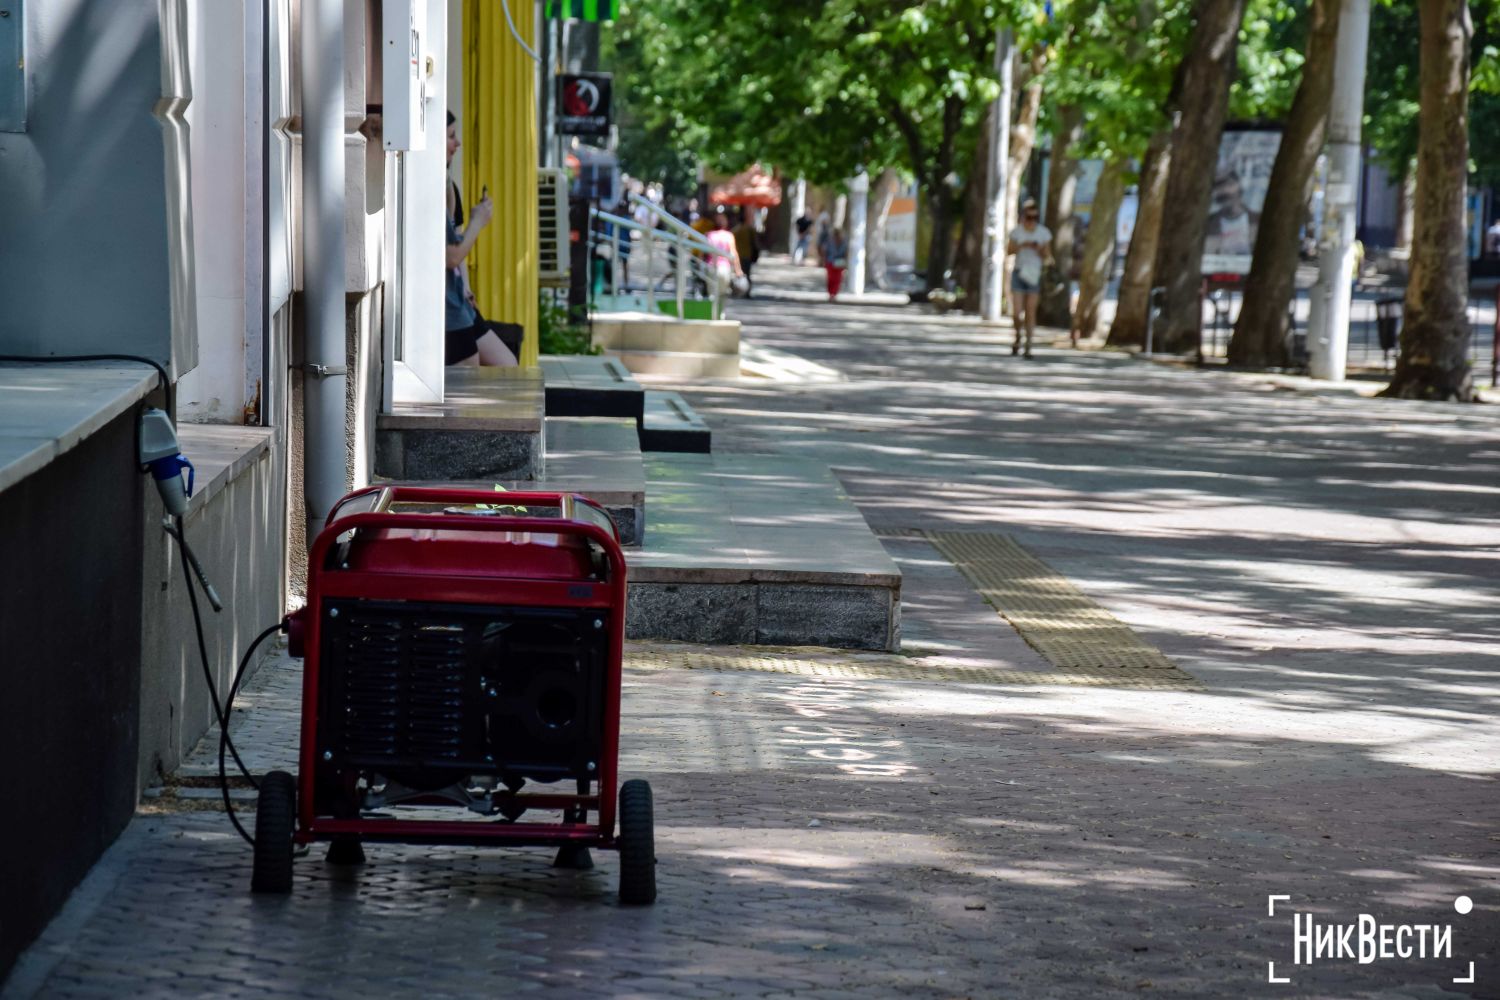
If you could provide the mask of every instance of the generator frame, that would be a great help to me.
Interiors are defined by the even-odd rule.
[[[627,899],[625,854],[651,850],[649,785],[635,780],[619,790],[622,811],[637,813],[635,834],[624,828],[616,835],[621,683],[628,570],[612,520],[598,504],[575,494],[386,485],[355,491],[336,504],[309,550],[307,604],[292,621],[292,655],[305,655],[301,709],[300,782],[280,772],[290,797],[295,786],[295,820],[285,849],[318,841],[531,846],[620,850],[622,855],[622,900],[647,903],[654,899],[654,853],[650,857],[649,898]],[[597,762],[589,760],[590,781],[578,777],[578,794],[493,790],[493,804],[512,807],[515,819],[479,817],[457,820],[351,815],[320,800],[319,768],[335,758],[320,742],[325,610],[335,614],[338,600],[485,609],[601,612],[591,625],[605,630]],[[442,551],[455,564],[438,566],[422,559],[429,542],[454,532],[506,535],[514,550],[479,539],[447,539]],[[374,569],[343,558],[358,543],[372,548],[387,543],[384,557]],[[262,835],[257,822],[257,878],[273,891],[290,891],[290,857],[285,877],[262,878]],[[459,807],[463,805],[440,794],[406,795],[402,804]],[[492,513],[497,504],[526,508],[556,508],[555,518]],[[586,578],[559,574],[559,566],[585,556],[593,569]],[[562,811],[562,821],[518,821],[524,810]],[[462,508],[421,512],[392,510],[398,504]],[[527,559],[544,560],[557,551],[552,563],[528,576]],[[280,862],[281,833],[270,833],[272,861]],[[644,809],[645,839],[641,840],[639,813]],[[495,555],[511,556],[516,565],[507,565]],[[644,896],[637,877],[636,897]]]

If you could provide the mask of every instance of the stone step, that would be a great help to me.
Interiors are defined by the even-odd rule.
[[[725,644],[811,645],[883,650],[898,650],[901,573],[828,468],[810,460],[773,456],[648,453],[644,460],[652,515],[642,551],[628,555],[631,582],[626,633],[631,637]]]
[[[577,493],[597,502],[613,517],[623,545],[639,546],[646,523],[646,480],[634,420],[614,418],[547,418],[545,423],[546,461],[543,474],[531,481],[498,479],[454,481],[450,484],[480,490],[492,490],[496,484],[512,490]]]
[[[639,374],[671,376],[682,378],[737,378],[740,374],[740,363],[738,354],[724,354],[699,352],[645,351],[624,351],[617,354],[622,363],[633,373]]]
[[[709,453],[711,449],[711,431],[703,420],[678,393],[652,390],[645,393],[645,410],[640,432],[641,451],[654,452]]]
[[[377,422],[376,473],[383,477],[406,481],[533,480],[541,473],[545,455],[543,433],[545,398],[540,368],[450,367],[445,370],[445,397],[442,403],[397,404],[392,413],[380,415]]]
[[[546,414],[550,417],[629,417],[639,422],[643,414],[643,390],[620,360],[606,355],[547,355],[538,359],[545,383]]]
[[[739,376],[740,324],[732,320],[683,320],[644,313],[612,313],[597,315],[592,322],[592,343],[620,360],[632,373],[686,377],[734,378]]]

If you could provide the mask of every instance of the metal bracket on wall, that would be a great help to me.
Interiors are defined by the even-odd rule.
[[[0,132],[26,132],[28,110],[25,57],[24,0],[0,0]]]
[[[300,365],[294,366],[308,375],[319,378],[347,375],[347,366],[339,365],[324,365],[309,363],[305,363]]]

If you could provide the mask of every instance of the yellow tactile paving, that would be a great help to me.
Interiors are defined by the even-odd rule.
[[[884,654],[863,654],[845,650],[814,648],[776,649],[765,647],[709,646],[681,643],[631,643],[626,650],[624,664],[627,669],[656,670],[743,671],[829,678],[869,680],[893,680],[990,685],[1053,685],[1164,689],[1198,689],[1198,683],[1181,670],[1082,670],[1028,671],[991,668],[947,666],[915,658]]]
[[[927,537],[973,584],[984,599],[1012,624],[1025,641],[1060,670],[1100,678],[1092,683],[1109,683],[1109,678],[1158,679],[1174,686],[1197,686],[1194,679],[1076,587],[1005,534],[930,532]]]
[[[626,651],[625,666],[637,669],[684,669],[763,672],[805,676],[1003,685],[1058,685],[1190,690],[1202,685],[1063,577],[1004,534],[898,531],[880,531],[882,536],[925,538],[957,567],[982,595],[1055,669],[1047,672],[944,665],[927,659],[833,649],[744,646],[706,646],[683,643],[632,643]]]

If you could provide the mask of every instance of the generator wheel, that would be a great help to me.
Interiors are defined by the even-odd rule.
[[[657,894],[652,791],[647,781],[636,779],[623,783],[619,793],[619,807],[620,903],[632,905],[644,905],[654,903]]]
[[[293,776],[283,771],[272,771],[261,777],[254,834],[252,892],[287,895],[292,891],[296,786]]]

